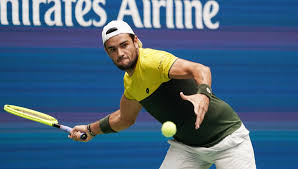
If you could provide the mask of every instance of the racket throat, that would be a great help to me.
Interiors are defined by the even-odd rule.
[[[58,124],[52,124],[53,127],[60,128],[60,125]]]

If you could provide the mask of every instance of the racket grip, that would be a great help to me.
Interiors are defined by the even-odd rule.
[[[60,129],[61,129],[69,133],[71,132],[72,128],[64,125],[60,125]],[[82,141],[83,140],[86,140],[87,138],[87,134],[85,133],[81,133],[80,137]]]

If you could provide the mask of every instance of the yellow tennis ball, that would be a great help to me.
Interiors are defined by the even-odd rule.
[[[176,134],[176,126],[173,122],[169,121],[165,122],[164,122],[161,129],[162,133],[165,137],[171,137]]]

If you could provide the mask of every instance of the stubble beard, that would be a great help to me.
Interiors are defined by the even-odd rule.
[[[121,70],[125,71],[134,69],[137,63],[138,59],[138,51],[137,53],[138,50],[135,51],[136,57],[133,59],[135,60],[133,60],[127,65],[117,65],[115,62],[114,64]]]

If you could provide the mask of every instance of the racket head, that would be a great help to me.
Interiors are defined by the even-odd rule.
[[[53,117],[48,115],[41,112],[40,112],[26,108],[18,106],[10,105],[5,105],[4,108],[4,110],[10,113],[20,117],[24,118],[41,123],[46,125],[53,126],[53,124],[58,124],[58,120]]]

